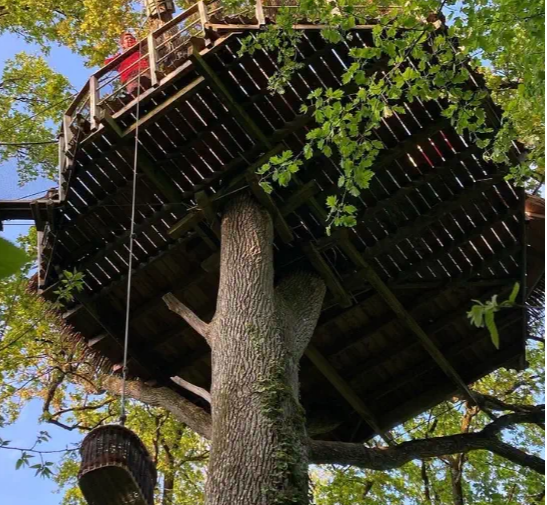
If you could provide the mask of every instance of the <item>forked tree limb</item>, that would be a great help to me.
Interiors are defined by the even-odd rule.
[[[290,325],[290,332],[293,337],[292,345],[296,356],[300,359],[312,337],[320,315],[326,288],[324,281],[317,274],[299,271],[285,277],[275,289],[276,303],[279,311],[284,315],[283,319]]]
[[[203,321],[189,308],[185,305],[175,296],[171,292],[163,296],[163,299],[169,309],[181,317],[199,334],[206,339],[210,346],[211,344],[209,337],[210,330],[209,325]]]
[[[384,448],[367,448],[361,444],[336,442],[310,441],[310,462],[317,464],[332,464],[351,465],[363,468],[383,471],[398,468],[412,460],[419,459],[466,453],[476,450],[488,450],[517,464],[543,474],[545,473],[545,461],[540,457],[528,454],[521,450],[501,441],[495,436],[501,429],[513,425],[527,423],[535,424],[541,421],[546,413],[541,410],[536,412],[528,413],[510,414],[499,418],[485,427],[482,431],[474,433],[466,433],[405,442],[397,446]]]

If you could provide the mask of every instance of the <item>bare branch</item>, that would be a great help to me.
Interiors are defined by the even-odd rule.
[[[176,384],[190,391],[204,399],[209,403],[211,403],[211,396],[209,392],[204,389],[194,385],[190,383],[179,377],[175,376],[170,379]]]
[[[176,313],[186,321],[193,329],[207,340],[209,344],[209,325],[203,321],[190,309],[179,300],[171,292],[163,296],[163,299],[169,309]]]
[[[544,410],[534,412],[511,414],[499,418],[485,427],[482,431],[475,433],[465,433],[449,436],[409,441],[394,447],[368,448],[360,444],[334,442],[310,441],[310,462],[317,464],[336,464],[349,465],[376,470],[387,470],[398,468],[412,460],[456,454],[464,454],[474,450],[488,450],[517,464],[543,474],[545,470],[545,461],[540,457],[528,454],[499,440],[495,437],[503,428],[520,423],[537,423],[542,421],[544,416]]]
[[[211,433],[211,417],[206,411],[181,396],[173,390],[166,387],[155,387],[149,386],[139,381],[128,381],[126,384],[126,392],[127,396],[152,406],[156,406],[161,407],[172,413],[176,419],[184,423],[191,429],[206,439],[210,439]],[[112,376],[102,377],[102,385],[109,393],[120,396],[122,388],[122,382],[120,377]]]

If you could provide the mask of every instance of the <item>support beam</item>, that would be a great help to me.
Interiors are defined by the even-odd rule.
[[[345,380],[337,372],[323,355],[311,343],[306,349],[305,354],[310,360],[344,398],[375,432],[379,435],[389,444],[391,444],[391,440],[380,427],[374,415]]]
[[[118,344],[121,350],[123,350],[124,342],[123,330],[120,323],[114,323],[107,315],[104,310],[100,310],[95,303],[82,293],[77,293],[75,297],[87,311],[92,318],[102,327],[104,331],[112,340]],[[169,379],[164,368],[154,361],[149,352],[143,352],[130,346],[129,349],[129,355],[133,364],[155,379],[167,381]]]
[[[303,249],[310,262],[326,283],[327,287],[334,297],[337,303],[343,308],[348,308],[353,304],[351,296],[348,294],[331,268],[324,259],[320,252],[314,247],[313,243],[309,242],[303,246]]]
[[[250,116],[233,97],[222,81],[199,53],[195,50],[192,55],[192,59],[199,73],[201,73],[214,90],[224,98],[225,104],[228,108],[241,122],[245,127],[250,136],[258,141],[271,150],[272,144],[268,138],[255,123]]]
[[[156,107],[128,127],[123,133],[123,137],[129,137],[136,133],[137,128],[144,128],[151,122],[164,115],[172,109],[179,100],[183,98],[186,99],[192,96],[205,85],[205,79],[200,76],[183,88],[167,99],[162,101],[161,104]]]
[[[495,184],[503,181],[503,174],[497,174],[486,180],[477,182],[470,188],[464,189],[452,198],[440,203],[407,224],[399,228],[387,237],[382,239],[372,246],[368,247],[364,257],[368,259],[371,259],[388,251],[394,246],[402,241],[419,235],[421,231],[439,220],[445,215],[461,207],[463,204],[474,201]]]
[[[167,176],[160,170],[156,169],[157,164],[151,159],[143,149],[139,149],[137,155],[137,166],[142,171],[158,190],[166,199],[169,203],[180,203],[183,197],[183,195],[173,182],[173,180]],[[134,150],[135,149],[128,146],[125,146],[120,148],[120,153],[125,154],[129,159],[133,160],[135,155]]]
[[[348,256],[364,273],[366,278],[371,285],[391,308],[401,322],[418,338],[422,345],[438,365],[455,383],[463,393],[473,404],[475,403],[468,387],[457,372],[437,346],[425,332],[413,317],[403,306],[394,294],[349,240],[342,240],[340,246]]]

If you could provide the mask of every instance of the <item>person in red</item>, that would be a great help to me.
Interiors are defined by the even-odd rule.
[[[136,97],[138,93],[139,81],[140,83],[140,91],[148,89],[151,85],[149,63],[146,57],[142,58],[141,52],[137,50],[122,60],[115,69],[119,72],[120,80],[127,94]],[[124,32],[120,39],[121,45],[123,52],[115,55],[105,60],[105,65],[122,54],[137,43],[137,39],[129,32]],[[140,78],[137,76],[141,73]]]

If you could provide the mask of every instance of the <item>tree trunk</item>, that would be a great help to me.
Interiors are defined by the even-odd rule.
[[[298,363],[317,323],[325,290],[323,282],[312,274],[298,273],[291,276],[274,289],[273,252],[273,229],[270,215],[248,196],[240,196],[227,206],[222,222],[221,268],[216,314],[210,325],[208,340],[212,348],[212,381],[211,396],[212,418],[212,442],[206,491],[206,505],[245,505],[304,504],[308,502],[307,451],[304,413],[299,401]]]
[[[164,474],[163,488],[162,499],[162,505],[173,505],[173,498],[175,479],[175,472],[173,468],[169,468]]]
[[[460,460],[461,455],[457,455],[454,462],[454,465],[450,467],[452,492],[454,505],[465,505],[463,493],[462,483],[463,469],[463,464]]]

